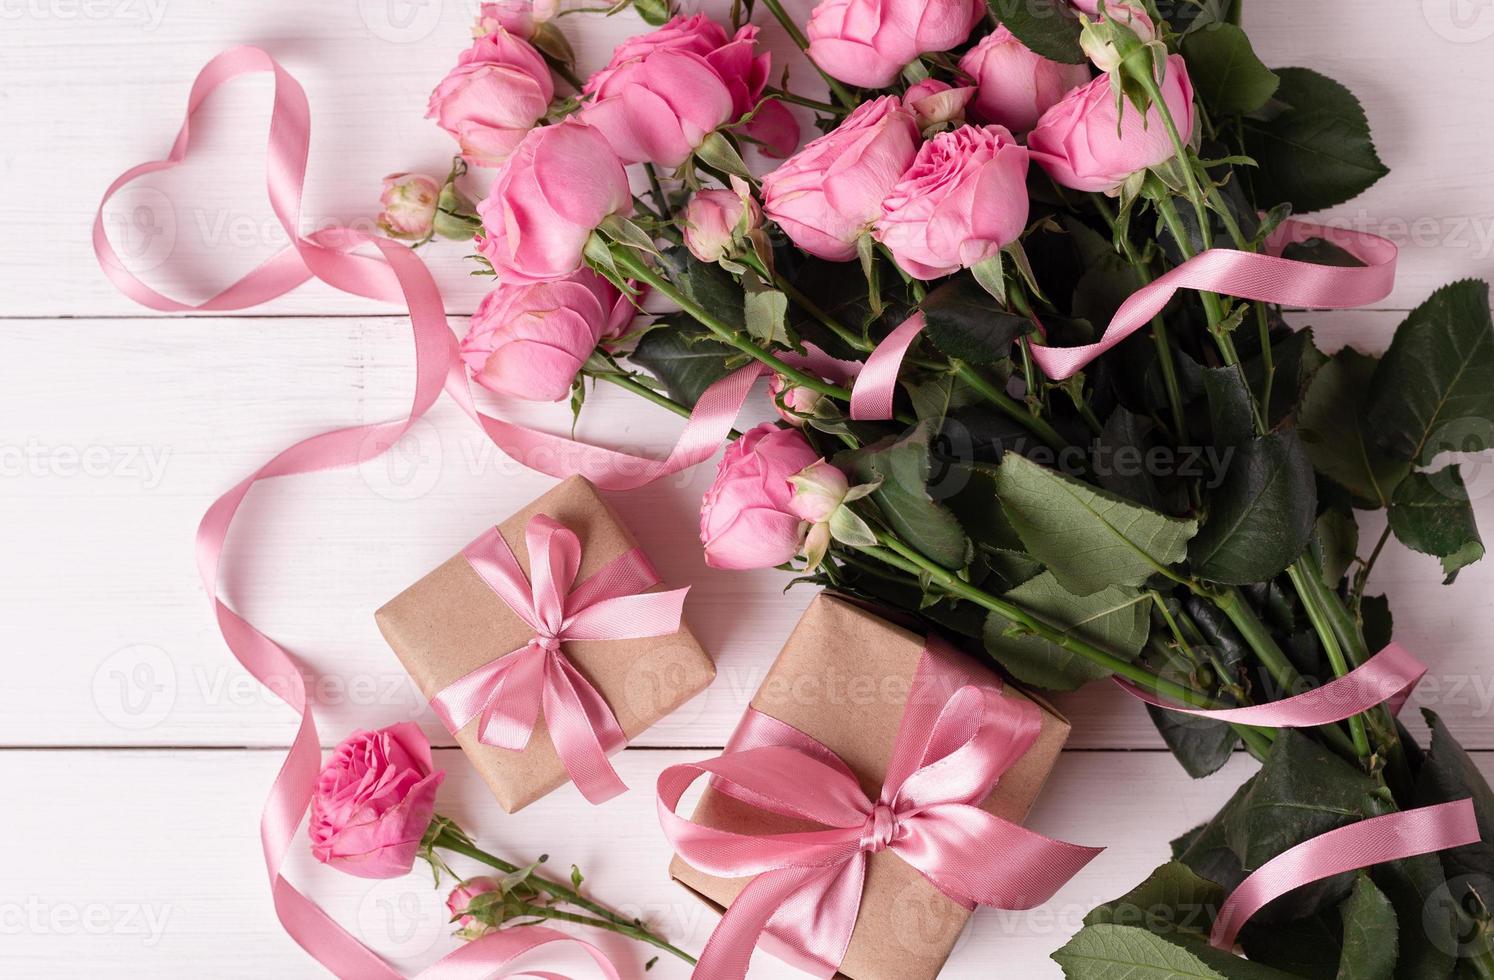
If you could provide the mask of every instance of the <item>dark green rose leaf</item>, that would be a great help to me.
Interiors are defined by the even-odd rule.
[[[1080,638],[1122,659],[1133,660],[1147,640],[1150,626],[1146,596],[1133,590],[1112,586],[1090,595],[1076,596],[1065,589],[1047,571],[1012,589],[1004,597],[1057,629]],[[1090,681],[1109,677],[1109,671],[1040,637],[1012,632],[1013,622],[992,611],[986,622],[984,635],[986,650],[1021,682],[1054,690],[1073,690]]]
[[[1202,937],[1208,935],[1218,910],[1226,896],[1223,887],[1198,875],[1184,864],[1172,861],[1158,868],[1144,881],[1122,897],[1097,907],[1085,916],[1083,925],[1111,924],[1144,928],[1160,935],[1184,933]]]
[[[998,21],[1006,26],[1017,39],[1034,52],[1052,60],[1072,64],[1081,64],[1087,59],[1079,43],[1080,25],[1079,20],[1065,0],[987,0],[987,5]]]
[[[921,307],[925,315],[926,325],[923,336],[938,349],[950,357],[974,364],[990,364],[1009,357],[1013,341],[1032,330],[1031,321],[1002,310],[993,298],[972,279],[964,276],[957,276],[934,290],[924,300]]]
[[[1226,980],[1225,976],[1211,968],[1188,950],[1142,928],[1107,923],[1086,926],[1063,947],[1051,955],[1069,980]]]
[[[1396,913],[1390,902],[1368,876],[1360,875],[1349,897],[1340,907],[1343,925],[1343,946],[1337,980],[1392,980],[1395,974],[1398,950]]]
[[[702,263],[680,245],[665,251],[659,256],[659,263],[671,282],[695,302],[738,331],[745,331],[747,326],[745,316],[745,294],[741,285],[732,275],[715,263]]]
[[[1210,496],[1207,519],[1189,546],[1189,563],[1205,579],[1228,584],[1240,585],[1269,580],[1299,557],[1309,542],[1316,517],[1316,487],[1311,465],[1298,437],[1290,429],[1252,440],[1236,448],[1229,460],[1222,485]]]
[[[1398,460],[1428,464],[1440,450],[1470,451],[1494,446],[1494,338],[1487,283],[1466,279],[1438,290],[1403,321],[1374,375],[1367,411],[1367,426],[1380,449]]]
[[[1457,465],[1453,464],[1434,473],[1415,472],[1400,483],[1391,501],[1389,513],[1390,527],[1399,541],[1416,551],[1440,558],[1446,576],[1445,583],[1451,583],[1461,569],[1483,557],[1484,549],[1477,527],[1474,513]]]
[[[641,338],[635,351],[628,357],[632,362],[650,373],[661,382],[672,399],[692,407],[705,389],[729,373],[728,361],[737,353],[734,348],[718,341],[688,335],[675,324],[666,322],[651,329]]]
[[[1317,371],[1303,399],[1298,416],[1298,433],[1315,469],[1349,491],[1358,501],[1378,507],[1387,505],[1392,493],[1408,471],[1408,465],[1383,453],[1369,436],[1370,426],[1366,414],[1378,361],[1346,346]]]
[[[929,442],[936,423],[925,421],[904,437],[893,436],[863,448],[838,455],[834,463],[852,474],[853,482],[862,484],[881,481],[881,486],[868,498],[876,504],[890,528],[912,547],[942,566],[953,569],[964,568],[970,557],[970,543],[953,514],[930,496],[928,485],[931,469]]]
[[[1367,119],[1357,99],[1342,85],[1316,72],[1302,68],[1277,69],[1280,82],[1273,101],[1259,117],[1245,120],[1245,150],[1260,166],[1250,174],[1258,206],[1269,207],[1286,202],[1299,214],[1328,208],[1352,199],[1389,172],[1376,153]]]
[[[1454,737],[1436,713],[1423,708],[1423,714],[1431,731],[1431,746],[1417,775],[1415,801],[1418,807],[1472,798],[1482,839],[1479,843],[1438,852],[1449,880],[1463,879],[1465,884],[1477,881],[1486,900],[1494,883],[1494,793],[1475,762]]]
[[[1324,511],[1317,519],[1314,536],[1314,552],[1323,571],[1323,582],[1331,589],[1336,589],[1357,555],[1358,537],[1358,525],[1351,510],[1331,508]]]
[[[1245,32],[1233,24],[1221,23],[1187,34],[1180,46],[1195,89],[1208,108],[1218,114],[1241,114],[1263,107],[1277,90],[1281,80],[1263,64],[1256,55]]]
[[[1249,440],[1254,432],[1251,402],[1253,397],[1239,366],[1230,365],[1217,368],[1205,369],[1202,373],[1209,414],[1213,443],[1219,447],[1236,446]]]
[[[1228,762],[1240,738],[1228,724],[1183,714],[1147,705],[1146,710],[1154,725],[1174,756],[1192,778],[1199,779],[1212,774]]]

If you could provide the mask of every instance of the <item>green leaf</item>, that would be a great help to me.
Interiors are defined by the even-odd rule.
[[[1156,467],[1147,465],[1148,454],[1158,444],[1151,437],[1153,422],[1119,405],[1106,421],[1094,449],[1092,469],[1098,482],[1104,489],[1149,508],[1166,513],[1177,513],[1189,509],[1186,495],[1175,479],[1165,482],[1154,471]]]
[[[692,300],[731,327],[740,330],[746,330],[744,289],[735,278],[715,263],[702,263],[681,246],[665,250],[659,259],[659,263],[669,280]]]
[[[1494,326],[1491,322],[1488,285],[1480,280],[1465,280],[1440,288],[1402,323],[1375,373],[1367,413],[1367,425],[1379,447],[1397,460],[1429,464],[1438,451],[1487,448],[1494,423]],[[1468,436],[1483,437],[1481,446],[1468,445]]]
[[[745,290],[744,313],[748,334],[762,346],[792,346],[786,328],[787,296],[778,290],[769,288],[749,288]]]
[[[1249,440],[1253,433],[1252,395],[1239,365],[1228,365],[1216,368],[1205,369],[1202,373],[1214,445],[1222,447],[1237,446]]]
[[[1366,406],[1373,392],[1373,379],[1378,361],[1346,346],[1317,371],[1303,399],[1298,416],[1299,435],[1314,468],[1346,489],[1358,500],[1378,507],[1388,504],[1391,494],[1408,471],[1408,465],[1385,455],[1369,437],[1370,428],[1366,415]]]
[[[1002,310],[987,292],[971,279],[956,277],[930,292],[921,305],[926,321],[924,335],[936,348],[953,358],[976,364],[991,364],[1010,356],[1011,343],[1032,329],[1030,321]]]
[[[1065,0],[987,0],[987,5],[998,21],[1009,29],[1011,33],[1029,49],[1046,58],[1068,64],[1080,64],[1088,60],[1079,42],[1081,24]]]
[[[707,387],[729,373],[728,361],[736,352],[734,348],[714,340],[689,336],[674,323],[667,323],[655,327],[644,334],[629,359],[662,382],[671,399],[692,407]]]
[[[1431,710],[1421,709],[1431,732],[1430,749],[1417,776],[1414,798],[1416,805],[1425,806],[1472,798],[1482,839],[1477,843],[1439,852],[1448,878],[1487,882],[1494,881],[1494,794],[1478,766],[1447,728],[1440,717]],[[1485,901],[1494,897],[1484,894]]]
[[[671,8],[669,0],[633,0],[632,6],[642,19],[651,26],[661,26],[671,18]]]
[[[1137,591],[1113,586],[1085,596],[1076,596],[1061,586],[1050,572],[1044,572],[1006,593],[1005,598],[1064,633],[1073,635],[1123,659],[1133,660],[1146,642],[1150,627],[1146,597]],[[1109,677],[1109,671],[1040,637],[1014,632],[1012,622],[994,611],[986,620],[984,635],[986,650],[1021,682],[1054,690],[1073,690],[1090,681]]]
[[[1397,919],[1393,906],[1367,875],[1359,875],[1350,896],[1339,909],[1343,923],[1343,948],[1337,976],[1339,980],[1392,980],[1395,974],[1398,946],[1396,939]]]
[[[1077,595],[1089,595],[1111,586],[1138,587],[1160,569],[1179,563],[1186,557],[1188,542],[1198,529],[1196,521],[1171,518],[1043,467],[1015,453],[1006,454],[997,471],[997,489],[1003,509],[1032,556],[1046,564],[1062,586]]]
[[[1209,501],[1209,516],[1189,546],[1190,565],[1202,577],[1220,583],[1242,585],[1271,579],[1299,557],[1309,542],[1316,516],[1316,487],[1310,462],[1294,432],[1286,430],[1255,439],[1236,448],[1231,456],[1221,485]]]
[[[853,485],[880,482],[879,488],[868,498],[876,504],[890,528],[912,547],[933,561],[947,568],[963,568],[969,560],[970,543],[959,523],[948,509],[930,496],[928,486],[931,470],[929,443],[937,424],[925,421],[904,436],[893,436],[867,447],[838,455],[834,463],[851,474]]]
[[[1256,55],[1245,32],[1235,25],[1224,23],[1186,35],[1180,46],[1194,87],[1207,106],[1217,114],[1242,114],[1257,110],[1266,104],[1280,85],[1280,79],[1263,64]]]
[[[1146,705],[1148,714],[1168,748],[1191,778],[1200,779],[1218,771],[1231,758],[1240,738],[1228,724],[1165,710],[1152,705]]]
[[[1389,524],[1397,539],[1413,550],[1440,558],[1446,578],[1444,584],[1450,584],[1462,568],[1481,559],[1485,550],[1477,528],[1475,516],[1457,465],[1453,464],[1433,473],[1414,472],[1397,486],[1389,508]]]
[[[1142,927],[1161,936],[1183,933],[1203,937],[1209,934],[1219,907],[1226,897],[1223,887],[1200,876],[1181,862],[1172,861],[1158,868],[1143,882],[1120,898],[1097,907],[1085,916],[1083,925],[1109,924]]]
[[[1358,544],[1358,526],[1352,512],[1346,509],[1332,508],[1324,511],[1317,519],[1314,536],[1314,550],[1322,569],[1324,584],[1331,589],[1336,589],[1356,557]]]
[[[1051,957],[1060,964],[1067,980],[1226,980],[1223,975],[1210,968],[1190,952],[1144,929],[1112,924],[1098,924],[1085,927]]]
[[[1329,208],[1354,198],[1389,172],[1376,153],[1365,112],[1351,92],[1340,84],[1316,72],[1301,68],[1278,69],[1280,84],[1267,111],[1278,110],[1266,118],[1252,118],[1245,120],[1245,150],[1260,166],[1251,175],[1258,205],[1265,209],[1287,201],[1298,214]]]

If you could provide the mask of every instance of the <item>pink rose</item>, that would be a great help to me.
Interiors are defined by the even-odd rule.
[[[626,83],[628,68],[658,50],[671,50],[705,57],[729,43],[729,38],[724,28],[704,15],[698,13],[688,17],[679,15],[655,30],[628,38],[616,46],[608,64],[593,74],[582,87],[583,94],[606,98],[620,93]]]
[[[925,280],[942,277],[995,256],[1024,232],[1030,208],[1026,188],[1028,153],[1002,126],[978,127],[968,126],[936,135],[921,147],[913,164],[889,195],[873,234],[888,247],[900,267],[910,275]]]
[[[391,237],[409,239],[424,239],[432,233],[441,187],[439,181],[425,175],[400,173],[386,176],[383,182],[384,188],[379,201],[384,208],[378,218],[378,226]]]
[[[1045,58],[1026,48],[1003,24],[983,38],[960,59],[959,68],[974,79],[978,89],[972,112],[981,121],[1002,125],[1017,133],[1028,132],[1046,111],[1061,100],[1067,93],[1089,81],[1091,76],[1088,66],[1063,64]]]
[[[745,185],[733,177],[734,184],[740,184],[732,189],[712,189],[699,191],[693,195],[685,209],[683,218],[685,246],[701,262],[716,262],[733,254],[743,237],[761,226],[763,213]]]
[[[315,859],[362,878],[389,878],[409,873],[434,814],[435,796],[445,772],[432,770],[430,747],[418,725],[406,721],[377,731],[357,731],[336,748],[321,770],[312,802],[308,831]]]
[[[1170,160],[1175,152],[1158,109],[1151,106],[1145,120],[1128,101],[1117,125],[1117,105],[1108,77],[1102,76],[1066,97],[1045,114],[1029,136],[1028,144],[1032,158],[1059,184],[1076,190],[1114,192],[1133,174]],[[1194,124],[1193,91],[1182,56],[1169,56],[1166,75],[1161,87],[1165,102],[1185,142],[1190,140]]]
[[[494,391],[534,401],[558,401],[566,398],[582,365],[602,340],[620,337],[632,320],[635,307],[611,283],[589,269],[581,269],[567,278],[549,282],[516,285],[501,284],[481,301],[471,320],[469,330],[460,347],[462,357],[478,383]]]
[[[497,880],[489,876],[479,876],[462,881],[453,888],[446,900],[447,907],[458,928],[456,935],[465,940],[473,941],[495,930],[495,927],[465,912],[473,900],[481,896],[499,891],[501,886]]]
[[[772,567],[791,560],[799,551],[809,526],[789,509],[794,491],[788,479],[815,462],[820,457],[798,431],[765,423],[748,431],[725,450],[714,482],[705,495],[701,515],[701,536],[707,566],[726,569],[747,569]]]
[[[457,66],[441,81],[430,97],[427,115],[458,140],[463,155],[475,165],[496,166],[503,162],[532,127],[544,116],[555,91],[549,70],[540,53],[519,37],[500,28],[478,40],[460,56]]]
[[[762,180],[764,212],[777,223],[797,246],[814,255],[832,261],[848,261],[856,255],[856,241],[880,215],[882,202],[915,158],[920,135],[912,114],[893,96],[883,96],[860,105],[833,131],[813,141]]]
[[[599,99],[581,109],[580,118],[603,133],[617,156],[626,163],[649,162],[672,168],[682,165],[710,134],[733,119],[733,97],[726,83],[703,56],[675,50],[657,50],[621,71],[613,80],[625,78],[620,93]]]
[[[781,375],[775,373],[769,378],[768,393],[775,412],[787,423],[797,428],[802,428],[806,421],[805,417],[814,414],[824,396],[817,392],[797,385],[784,379]]]
[[[499,0],[499,2],[485,2],[480,5],[479,13],[473,28],[473,38],[480,38],[501,28],[518,37],[528,39],[533,36],[535,26],[552,20],[558,12],[558,0]]]
[[[1092,26],[1086,26],[1080,36],[1081,46],[1093,64],[1102,72],[1114,72],[1122,63],[1122,55],[1113,38],[1112,29],[1096,14],[1090,18]],[[1125,26],[1135,34],[1143,45],[1157,39],[1157,32],[1155,26],[1142,8],[1135,5],[1117,2],[1107,3],[1105,9],[1108,19]]]
[[[891,84],[905,66],[925,53],[949,50],[963,43],[986,9],[981,0],[824,0],[812,11],[806,30],[809,41],[808,54],[817,66],[836,79],[859,87],[882,88]]]
[[[533,130],[524,138],[498,175],[487,198],[477,206],[485,231],[477,239],[478,249],[506,283],[528,283],[563,278],[581,268],[585,244],[594,229],[609,215],[632,213],[631,192],[624,167],[600,132],[572,118]]]
[[[977,91],[974,87],[953,87],[936,79],[926,79],[909,87],[903,97],[903,104],[913,112],[920,131],[927,133],[931,128],[946,124],[957,125],[964,122],[966,106]]]

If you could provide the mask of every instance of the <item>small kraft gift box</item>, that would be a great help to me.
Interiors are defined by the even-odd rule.
[[[863,980],[929,980],[938,974],[977,903],[1024,909],[1041,902],[1099,851],[1045,838],[1020,827],[1063,747],[1070,727],[1052,708],[1005,685],[986,665],[938,641],[908,631],[842,598],[823,593],[811,602],[753,699],[726,753],[716,760],[666,770],[659,787],[666,833],[680,851],[670,864],[670,877],[725,916],[701,962],[704,968],[715,944],[733,948],[712,963],[723,979],[741,976],[753,944],[813,974]],[[833,812],[861,793],[843,821],[845,858],[817,835],[830,821],[804,819],[809,812]],[[972,800],[940,810],[925,807],[945,799],[929,787],[952,771]],[[707,773],[710,778],[689,820],[674,812],[684,785]],[[917,855],[963,834],[967,848],[932,866]],[[825,866],[825,854],[845,863],[806,890],[800,884],[804,865]],[[777,867],[758,876],[708,873],[686,859],[734,867]],[[737,901],[751,887],[741,918],[753,921],[749,928],[731,924]],[[975,887],[937,887],[925,871],[948,884],[951,879],[983,880]],[[976,788],[959,774],[977,769],[990,775]],[[953,814],[950,824],[923,831],[941,814]],[[797,746],[805,756],[784,756],[779,745]],[[812,844],[782,837],[811,831]],[[833,788],[836,767],[846,772],[845,785]],[[985,750],[985,762],[973,763],[972,748]],[[776,873],[787,883],[757,883]],[[812,760],[827,760],[833,768],[817,768]],[[763,915],[777,915],[763,932]]]
[[[513,813],[572,780],[593,804],[625,790],[606,757],[711,684],[715,665],[680,617],[685,589],[666,591],[629,533],[589,481],[572,476],[482,536],[375,612],[382,634],[506,811]]]

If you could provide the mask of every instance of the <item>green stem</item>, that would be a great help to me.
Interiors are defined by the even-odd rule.
[[[666,220],[673,219],[673,212],[668,198],[665,194],[656,169],[652,163],[645,163],[644,168],[650,187],[650,192],[657,206],[659,214]]]
[[[691,408],[646,385],[641,383],[630,375],[606,372],[588,372],[588,376],[598,380],[602,380],[635,394],[685,419],[689,419],[692,414]],[[741,437],[741,433],[734,429],[728,433],[728,439],[735,440]]]
[[[779,22],[789,36],[803,52],[808,53],[809,41],[793,19],[787,13],[778,0],[761,0]],[[837,100],[849,110],[855,108],[859,101],[852,92],[822,69],[809,57],[810,62],[825,81]]]
[[[810,108],[820,113],[841,116],[848,115],[850,110],[844,107],[802,96],[787,90],[770,86],[764,90],[764,95],[786,102]]]
[[[588,917],[546,906],[526,905],[520,914],[555,921],[560,921],[605,930],[664,950],[693,966],[697,963],[696,958],[652,933],[640,925],[619,923],[611,920]]]
[[[1051,448],[1059,451],[1070,445],[1043,417],[1026,410],[1010,396],[981,375],[973,366],[961,360],[951,359],[950,364],[959,377],[1004,413],[1038,437]]]
[[[1286,570],[1302,602],[1309,619],[1317,632],[1323,644],[1325,654],[1336,678],[1344,676],[1349,670],[1339,638],[1324,608],[1319,594],[1322,589],[1321,580],[1304,567],[1304,562],[1300,560]],[[1361,760],[1368,760],[1371,752],[1363,714],[1357,714],[1347,719],[1355,752]]]

